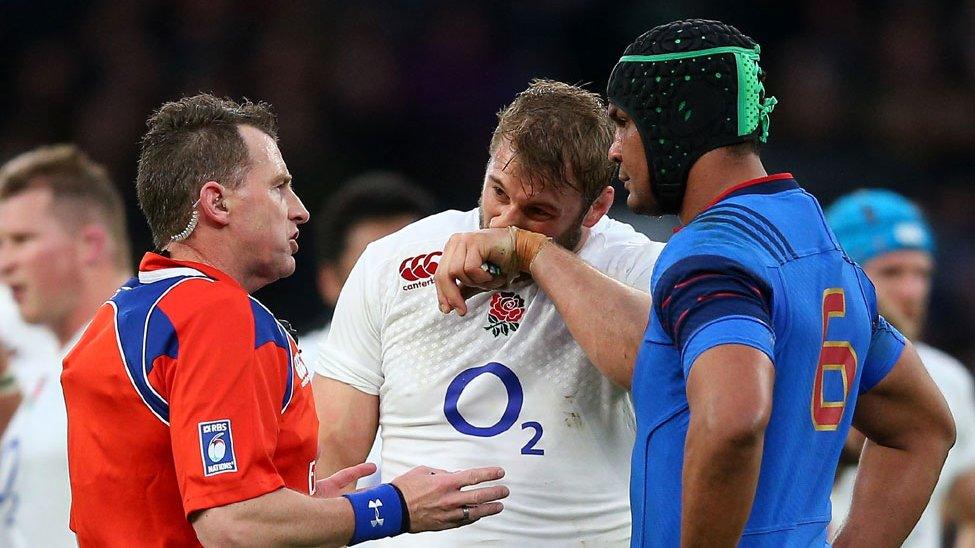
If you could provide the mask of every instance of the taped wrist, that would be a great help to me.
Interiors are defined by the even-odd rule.
[[[354,533],[348,544],[352,545],[367,541],[398,535],[409,531],[409,515],[405,500],[398,488],[391,484],[385,483],[373,488],[343,495],[351,503],[355,519]]]
[[[551,242],[551,238],[544,235],[510,226],[509,230],[514,241],[515,257],[520,271],[530,273],[530,267],[535,258],[543,247]]]

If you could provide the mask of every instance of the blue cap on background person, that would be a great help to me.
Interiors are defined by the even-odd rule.
[[[891,252],[906,249],[920,250],[933,254],[934,248],[933,234],[920,209],[904,197],[892,191],[879,189],[862,189],[842,197],[832,204],[825,212],[827,221],[848,256],[861,265],[876,257]]]

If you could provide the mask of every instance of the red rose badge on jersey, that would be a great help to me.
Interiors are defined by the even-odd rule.
[[[483,328],[489,331],[496,337],[502,334],[507,335],[511,332],[517,331],[525,311],[525,303],[523,298],[514,292],[500,292],[492,295],[491,306],[488,315],[489,324]]]

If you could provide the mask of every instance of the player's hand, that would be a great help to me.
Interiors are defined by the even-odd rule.
[[[466,299],[482,290],[497,289],[506,285],[519,273],[515,252],[514,239],[510,230],[506,228],[494,228],[465,233],[454,234],[447,242],[434,277],[440,310],[446,314],[455,309],[461,317],[467,313]],[[495,265],[501,269],[500,275],[494,276],[482,266],[489,263]]]
[[[508,497],[509,491],[506,486],[500,485],[463,490],[462,488],[500,479],[504,476],[504,470],[497,467],[468,469],[452,473],[426,467],[417,467],[393,480],[393,484],[402,492],[409,512],[410,532],[434,531],[459,527],[472,523],[483,517],[496,514],[503,510],[503,504],[497,500]]]
[[[23,399],[23,396],[16,378],[10,366],[13,353],[0,340],[0,436],[2,436]]]
[[[538,253],[552,239],[544,235],[510,226],[506,228],[494,228],[453,235],[447,243],[434,277],[437,289],[439,309],[446,314],[455,309],[461,317],[467,313],[466,299],[481,290],[487,291],[504,287],[522,273],[529,274],[531,265]]]
[[[357,481],[374,473],[377,469],[376,465],[372,463],[362,463],[357,465],[342,469],[328,477],[317,481],[314,496],[321,498],[331,498],[341,496],[348,491],[349,486],[354,488]]]
[[[11,367],[12,358],[14,357],[14,351],[10,349],[0,340],[0,398],[16,398],[19,404],[20,390],[15,375]],[[4,413],[0,411],[0,418]],[[0,429],[0,433],[2,433],[3,429]]]

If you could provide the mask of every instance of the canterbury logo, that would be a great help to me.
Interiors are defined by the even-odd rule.
[[[408,281],[414,282],[432,277],[436,272],[442,252],[438,251],[405,259],[401,264],[399,269],[401,277]]]

